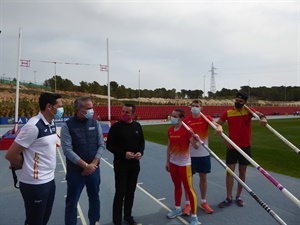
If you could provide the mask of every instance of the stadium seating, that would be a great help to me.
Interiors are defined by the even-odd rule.
[[[189,106],[164,105],[140,105],[142,106],[137,106],[136,115],[137,120],[162,119],[167,119],[174,109],[179,108],[185,110],[186,116],[191,114]],[[292,107],[272,106],[258,106],[254,107],[257,111],[261,112],[268,116],[273,115],[293,115],[294,112],[300,110],[297,106]],[[232,108],[234,106],[205,106],[202,111],[205,115],[209,115],[213,117],[218,117],[224,112],[228,109]],[[95,118],[98,118],[98,115],[100,115],[101,120],[106,121],[108,120],[108,106],[94,106],[94,112]],[[111,106],[111,120],[118,120],[121,114],[122,106]]]

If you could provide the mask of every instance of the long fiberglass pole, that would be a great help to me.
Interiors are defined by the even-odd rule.
[[[299,156],[300,154],[300,150],[294,145],[290,142],[278,132],[268,124],[266,124],[266,127],[272,132],[280,139],[296,152]],[[255,118],[259,119],[259,116],[248,107],[246,105],[244,106]]]
[[[228,166],[206,145],[205,144],[200,138],[199,140],[201,144],[217,161],[225,168],[227,172],[233,176],[245,189],[266,211],[280,224],[282,225],[286,225],[286,223],[265,203],[246,185]],[[182,121],[183,126],[192,134],[194,134],[194,132],[183,122]]]
[[[241,154],[258,170],[275,186],[284,194],[294,203],[300,208],[300,201],[291,193],[286,189],[276,180],[266,171],[250,157],[240,148],[230,139],[222,132],[221,134],[224,139],[229,143]],[[200,112],[200,115],[215,129],[217,128],[205,115]]]

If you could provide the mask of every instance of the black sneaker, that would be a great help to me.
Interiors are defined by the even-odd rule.
[[[137,224],[133,218],[134,217],[131,217],[123,220],[129,225],[137,225]]]
[[[232,200],[227,198],[225,200],[218,204],[220,205],[218,205],[220,208],[224,208],[230,206],[232,204]]]

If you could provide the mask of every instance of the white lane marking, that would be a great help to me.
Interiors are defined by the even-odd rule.
[[[160,200],[156,198],[140,186],[139,185],[143,183],[138,183],[137,185],[137,189],[138,188],[153,200],[164,208],[170,212],[171,212],[171,209],[165,205],[161,202],[160,201]],[[188,225],[189,223],[181,217],[177,217],[177,219],[181,221],[183,224]],[[103,161],[112,168],[113,168],[113,165],[111,164],[106,160],[102,158]],[[200,222],[199,224],[201,224]]]
[[[77,207],[79,216],[82,223],[82,225],[87,225],[87,223],[85,219],[81,208],[79,202],[78,203]],[[57,148],[57,151],[59,155],[61,162],[65,173],[66,175],[66,167],[63,159],[59,149],[61,147]]]

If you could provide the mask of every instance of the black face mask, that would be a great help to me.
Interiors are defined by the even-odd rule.
[[[234,104],[235,108],[240,109],[245,105],[243,104],[242,104],[239,102],[235,102]]]

